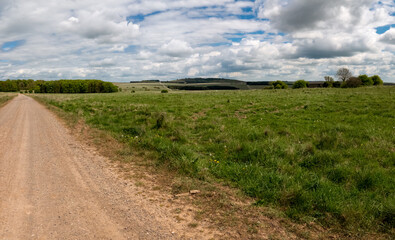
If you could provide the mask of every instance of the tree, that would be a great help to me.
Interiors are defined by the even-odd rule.
[[[333,78],[329,76],[326,76],[324,77],[325,81],[323,85],[325,87],[333,87],[334,82],[335,82]]]
[[[270,85],[272,85],[274,89],[287,89],[288,87],[288,85],[282,81],[278,80],[274,82],[271,82]]]
[[[329,76],[325,76],[324,78],[326,82],[334,82],[334,79],[333,78]]]
[[[383,81],[382,80],[378,75],[375,75],[370,78],[373,80],[373,84],[376,85],[383,85]]]
[[[362,86],[362,82],[359,78],[355,77],[350,77],[349,79],[344,82],[343,83],[341,87],[344,88],[356,88]]]
[[[294,83],[292,88],[296,89],[297,88],[306,88],[310,85],[309,84],[307,81],[303,80],[299,80]]]
[[[370,86],[373,85],[374,82],[373,82],[372,78],[371,78],[366,75],[360,75],[358,78],[362,81],[362,85],[366,86]]]
[[[353,76],[352,75],[352,74],[350,70],[346,68],[341,68],[337,71],[336,75],[340,81],[344,82]]]

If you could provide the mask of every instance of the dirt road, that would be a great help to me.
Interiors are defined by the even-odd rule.
[[[68,131],[51,112],[31,98],[20,95],[0,109],[0,239],[153,239],[177,239],[168,216],[158,208],[141,201],[109,170],[105,159],[84,147],[72,137]]]

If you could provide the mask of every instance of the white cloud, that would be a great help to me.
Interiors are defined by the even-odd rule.
[[[382,35],[376,34],[376,28],[394,23],[395,4],[390,0],[363,0],[359,1],[351,0],[316,1],[302,0],[266,0],[246,1],[224,0],[116,0],[108,1],[86,0],[82,1],[2,0],[0,4],[0,44],[24,39],[24,44],[9,51],[0,51],[0,78],[29,77],[39,79],[75,78],[82,77],[116,81],[126,81],[150,78],[168,80],[190,76],[215,77],[234,77],[246,80],[293,80],[303,78],[307,80],[321,80],[322,76],[334,74],[338,67],[346,66],[355,72],[381,75],[384,80],[393,80],[395,58],[394,27]],[[250,8],[254,9],[258,17],[253,17]]]
[[[389,30],[385,33],[384,33],[382,37],[380,37],[380,41],[382,41],[382,42],[390,44],[395,45],[395,28],[392,28]]]
[[[190,56],[193,52],[193,50],[189,44],[187,42],[179,40],[173,39],[168,43],[164,44],[159,50],[159,52],[168,56],[175,57],[186,57]]]

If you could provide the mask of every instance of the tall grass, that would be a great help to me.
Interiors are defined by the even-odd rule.
[[[0,93],[0,107],[8,101],[15,97],[16,96],[18,95],[15,93]]]
[[[164,165],[179,172],[196,178],[209,180],[218,179],[241,189],[248,195],[256,198],[256,204],[275,207],[282,210],[291,218],[304,221],[315,221],[324,225],[352,231],[393,231],[395,224],[395,137],[395,87],[379,87],[378,88],[277,90],[263,91],[179,92],[166,94],[154,93],[130,93],[79,95],[41,95],[37,97],[68,112],[81,115],[91,126],[109,131],[121,141],[127,142],[132,149],[148,151],[159,165]]]

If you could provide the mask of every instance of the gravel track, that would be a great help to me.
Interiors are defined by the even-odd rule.
[[[0,110],[0,239],[154,239],[179,239],[173,231],[173,218],[161,209],[138,197],[125,182],[119,179],[110,168],[108,161],[93,150],[76,141],[55,115],[31,98],[20,94]]]

